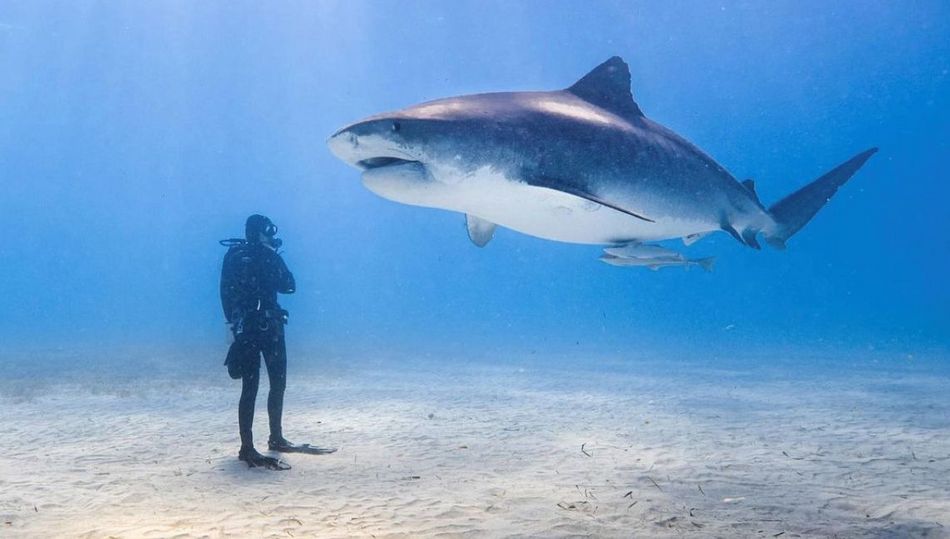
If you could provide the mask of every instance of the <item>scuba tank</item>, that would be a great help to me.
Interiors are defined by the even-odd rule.
[[[250,245],[245,239],[232,238],[218,241],[220,245],[228,247],[222,266],[220,289],[220,297],[225,318],[234,328],[241,323],[245,312],[252,308],[250,304],[258,297],[257,268],[256,260],[246,248]]]

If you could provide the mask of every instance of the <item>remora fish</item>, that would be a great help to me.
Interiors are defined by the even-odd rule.
[[[696,259],[688,259],[681,254],[661,246],[630,243],[622,246],[604,248],[604,255],[600,256],[601,261],[611,265],[623,267],[647,267],[655,271],[661,267],[678,266],[683,266],[687,269],[693,265],[698,265],[707,271],[712,271],[715,258],[711,257]]]
[[[638,258],[634,257],[620,257],[608,254],[601,255],[600,260],[611,265],[623,267],[646,267],[655,271],[663,267],[682,266],[687,269],[691,266],[696,265],[701,267],[706,271],[712,271],[714,263],[714,257],[710,257],[698,259],[686,259],[680,255],[668,257]]]
[[[742,183],[693,144],[645,116],[631,95],[629,70],[622,58],[612,57],[565,90],[534,92],[492,93],[441,99],[370,117],[339,130],[327,141],[334,155],[361,170],[364,186],[382,197],[406,204],[464,212],[471,241],[480,247],[490,242],[497,224],[530,235],[551,240],[587,244],[621,244],[681,238],[688,244],[710,232],[725,231],[743,244],[759,249],[758,233],[773,246],[783,249],[787,240],[803,227],[877,149],[866,150],[767,209],[759,201],[751,179]]]
[[[605,253],[616,257],[627,258],[651,258],[674,257],[684,258],[682,255],[672,250],[656,245],[647,245],[632,243],[617,247],[609,247],[604,249]]]

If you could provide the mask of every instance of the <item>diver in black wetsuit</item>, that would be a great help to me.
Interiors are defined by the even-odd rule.
[[[268,411],[270,432],[268,446],[270,450],[281,451],[296,447],[283,437],[281,425],[287,363],[284,330],[288,313],[277,303],[277,294],[292,294],[296,287],[294,278],[277,250],[282,242],[276,236],[277,228],[267,217],[255,214],[248,217],[245,227],[245,240],[226,240],[221,243],[230,247],[223,262],[220,288],[223,310],[234,337],[226,362],[231,378],[242,378],[242,390],[239,406],[239,426],[241,441],[239,458],[251,467],[262,466],[273,469],[288,469],[285,464],[272,457],[263,456],[253,446],[252,423],[260,375],[260,357],[263,356],[269,379]]]

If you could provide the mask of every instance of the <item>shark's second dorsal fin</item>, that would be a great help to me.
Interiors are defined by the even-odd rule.
[[[754,180],[750,178],[742,181],[741,183],[752,196],[755,201],[761,203],[758,198],[757,194],[755,190],[755,184]]]
[[[629,120],[639,118],[644,116],[639,107],[634,100],[630,89],[631,78],[628,66],[620,56],[614,56],[595,68],[572,86],[567,91],[595,105]]]

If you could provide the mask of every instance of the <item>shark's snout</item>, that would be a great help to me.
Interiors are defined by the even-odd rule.
[[[391,127],[392,121],[370,119],[350,125],[334,133],[327,141],[329,148],[334,155],[345,162],[363,171],[376,169],[413,162],[419,160],[411,152],[409,147],[399,139],[398,132]]]
[[[328,146],[331,152],[339,159],[355,167],[359,160],[359,137],[348,128],[344,128],[333,134],[327,141]]]

